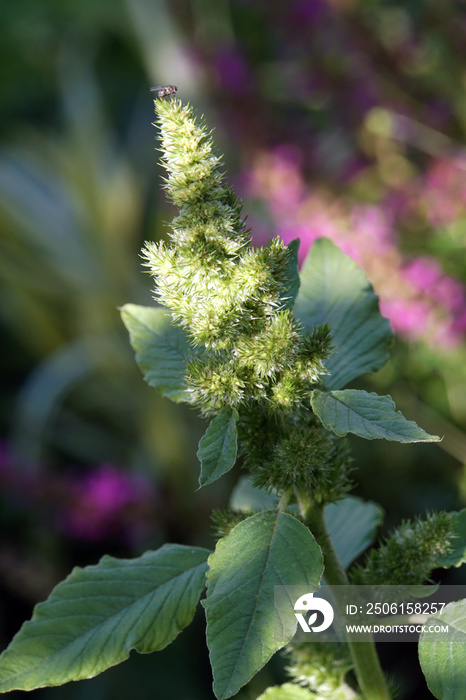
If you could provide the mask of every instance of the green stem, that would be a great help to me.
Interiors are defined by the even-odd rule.
[[[300,491],[296,494],[302,517],[309,526],[323,553],[325,569],[324,574],[328,586],[349,586],[349,580],[335,550],[324,519],[323,507],[315,504],[306,492]],[[348,644],[354,664],[355,671],[358,682],[366,700],[390,700],[390,696],[374,643],[372,638],[364,642],[357,642],[347,639]]]
[[[290,499],[292,492],[292,487],[290,487],[284,491],[281,496],[278,506],[278,510],[281,512],[285,511]]]

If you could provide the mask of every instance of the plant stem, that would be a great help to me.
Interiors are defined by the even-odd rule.
[[[329,586],[349,586],[349,580],[335,550],[324,519],[323,507],[313,502],[308,493],[300,491],[296,494],[302,517],[310,528],[323,553],[325,567],[324,572],[325,580]],[[373,639],[371,638],[364,642],[355,642],[349,639],[347,641],[354,664],[355,671],[358,682],[366,700],[390,700],[390,696],[374,643]]]
[[[292,492],[292,487],[289,487],[289,488],[285,490],[281,496],[278,506],[278,510],[281,512],[285,511],[290,499]]]

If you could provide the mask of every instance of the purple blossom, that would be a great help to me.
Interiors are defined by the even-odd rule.
[[[466,296],[464,286],[459,282],[449,277],[445,276],[437,281],[430,293],[433,299],[453,313],[459,313],[466,308]]]
[[[66,501],[59,517],[59,526],[62,531],[72,537],[91,541],[101,539],[118,532],[131,510],[147,508],[153,495],[150,483],[140,475],[134,475],[121,470],[110,464],[103,464],[93,472],[83,477],[73,477],[68,484]]]
[[[453,331],[458,334],[462,335],[466,335],[466,308],[463,308],[453,322]]]
[[[131,473],[108,463],[103,463],[90,472],[84,474],[67,472],[59,474],[51,473],[42,466],[21,465],[4,442],[0,442],[0,483],[2,500],[10,509],[27,520],[40,518],[68,537],[75,539],[95,542],[110,536],[120,538],[131,544],[136,543],[151,530],[157,498],[157,492],[150,481],[141,475]]]
[[[294,14],[296,18],[300,23],[305,22],[312,26],[313,25],[321,21],[328,12],[328,5],[322,0],[299,0],[295,3],[294,10]]]
[[[217,50],[215,58],[215,64],[219,80],[224,89],[237,96],[245,96],[252,88],[253,83],[250,70],[244,58],[236,47],[223,47]]]

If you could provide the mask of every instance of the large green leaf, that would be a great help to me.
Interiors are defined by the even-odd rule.
[[[281,297],[283,304],[283,308],[287,309],[291,309],[293,306],[299,290],[300,284],[300,278],[298,268],[298,258],[300,242],[299,238],[293,240],[287,245],[288,257],[286,271],[287,282],[285,292]]]
[[[189,401],[190,397],[185,384],[186,358],[189,351],[189,346],[182,330],[172,324],[171,316],[165,309],[154,307],[145,307],[127,303],[121,310],[122,319],[130,335],[130,341],[136,355],[136,360],[147,382],[165,396],[176,402]]]
[[[201,473],[199,479],[200,487],[208,484],[219,478],[234,466],[237,454],[237,429],[236,424],[239,417],[238,412],[234,408],[226,406],[220,412],[212,421],[205,434],[200,441],[197,455],[201,463]]]
[[[310,593],[318,588],[323,569],[321,551],[307,527],[292,516],[275,510],[257,513],[236,526],[229,535],[218,542],[215,552],[209,558],[209,571],[207,575],[207,598],[203,601],[207,619],[207,639],[214,676],[214,691],[219,700],[232,696],[257,673],[275,652],[289,642],[296,630],[296,620],[285,617],[278,631],[274,622],[274,586],[305,586]]]
[[[451,603],[444,607],[441,613],[429,618],[425,624],[426,631],[422,631],[419,643],[419,660],[429,688],[434,695],[441,700],[459,700],[466,696],[466,600]],[[438,626],[448,625],[449,631],[444,633],[435,630]]]
[[[191,621],[201,593],[205,585],[208,550],[178,545],[166,545],[156,551],[150,551],[138,558],[130,560],[119,560],[105,555],[97,565],[74,569],[70,575],[54,589],[46,601],[37,605],[30,621],[26,622],[0,657],[0,693],[16,689],[29,690],[40,687],[60,685],[68,681],[94,677],[106,669],[126,659],[132,649],[145,654],[167,646]]]
[[[308,690],[295,684],[289,683],[285,683],[285,684],[268,688],[265,692],[258,697],[257,700],[316,700],[316,695]]]
[[[380,396],[376,394],[358,390],[346,390],[325,392],[314,390],[311,397],[311,404],[314,411],[325,427],[340,436],[352,433],[367,439],[383,438],[388,440],[406,443],[417,442],[435,442],[440,440],[438,436],[429,435],[412,421],[408,421],[400,412],[396,411],[394,403],[390,396]]]
[[[377,529],[383,519],[383,509],[377,504],[370,502],[366,502],[361,499],[350,496],[334,504],[330,504],[325,507],[324,513],[327,526],[332,542],[343,566],[347,567],[374,541]]]
[[[352,380],[365,373],[369,373],[379,369],[385,364],[389,356],[388,351],[392,338],[389,321],[380,315],[378,301],[364,273],[350,257],[346,255],[328,239],[322,238],[315,242],[301,270],[300,281],[300,289],[294,307],[294,313],[308,330],[327,322],[331,328],[334,348],[334,353],[325,363],[331,374],[325,378],[325,384],[330,389],[342,388]]]
[[[357,497],[349,496],[333,504],[325,505],[324,514],[328,530],[334,546],[342,564],[346,568],[374,541],[377,529],[383,520],[383,509],[378,505],[372,502],[366,502]],[[233,510],[248,513],[277,507],[279,500],[276,495],[258,487],[253,486],[249,477],[242,477],[232,492],[229,505]],[[297,505],[291,505],[287,510],[291,512]]]
[[[452,548],[451,551],[444,556],[439,563],[439,565],[445,568],[454,567],[458,567],[466,562],[466,509],[451,514],[451,525],[454,536],[451,543]]]

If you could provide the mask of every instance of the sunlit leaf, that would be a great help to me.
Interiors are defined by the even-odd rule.
[[[243,476],[234,488],[231,494],[229,506],[233,510],[248,513],[252,513],[256,511],[272,509],[278,506],[279,499],[276,495],[258,487],[254,487],[249,476]]]
[[[443,557],[439,563],[439,565],[445,568],[454,567],[458,567],[466,562],[466,508],[458,512],[451,514],[451,525],[454,536],[451,542],[451,551]]]
[[[326,505],[324,511],[327,527],[334,546],[342,564],[346,568],[374,541],[377,529],[383,520],[383,510],[379,505],[350,496],[333,504]],[[233,510],[248,513],[269,509],[277,507],[279,499],[276,495],[258,487],[253,486],[249,477],[242,477],[232,492],[229,505]],[[295,503],[287,508],[287,512],[295,511],[297,507]]]
[[[275,652],[289,642],[296,630],[296,619],[285,616],[278,630],[274,616],[274,586],[301,585],[311,592],[317,589],[323,572],[321,551],[307,527],[289,514],[276,511],[265,511],[256,514],[238,524],[229,535],[218,542],[215,552],[209,558],[209,571],[207,575],[207,598],[203,601],[207,618],[207,639],[214,678],[214,692],[220,700],[232,696],[257,673]]]
[[[436,442],[440,440],[438,436],[429,435],[414,422],[408,420],[399,412],[395,410],[395,406],[390,396],[380,396],[376,394],[358,390],[348,390],[324,392],[314,389],[311,399],[312,408],[325,427],[340,436],[352,433],[367,439],[383,438],[388,440],[406,443],[417,442]]]

